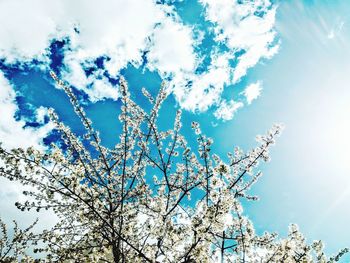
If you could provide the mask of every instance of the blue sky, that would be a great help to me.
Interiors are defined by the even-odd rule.
[[[255,136],[264,132],[277,122],[285,124],[286,128],[271,153],[272,161],[261,166],[264,175],[251,191],[261,197],[259,202],[245,204],[245,212],[253,220],[258,231],[277,231],[285,236],[289,223],[297,223],[308,240],[321,239],[326,242],[328,252],[332,253],[345,246],[350,246],[349,234],[350,211],[347,206],[350,195],[350,155],[348,151],[350,144],[350,90],[347,85],[350,80],[350,2],[337,0],[327,1],[289,0],[271,3],[263,0],[252,3],[228,0],[140,1],[103,1],[98,6],[92,1],[55,1],[49,4],[43,0],[30,0],[27,5],[15,0],[3,0],[0,5],[3,14],[0,19],[0,137],[7,147],[35,145],[39,146],[57,138],[45,116],[47,107],[54,107],[63,120],[79,133],[82,128],[74,114],[63,92],[55,87],[48,74],[49,67],[56,70],[63,78],[71,83],[106,145],[113,145],[117,137],[118,91],[119,75],[125,76],[136,100],[147,108],[139,89],[144,86],[155,94],[162,80],[166,79],[172,94],[164,105],[161,126],[172,125],[166,122],[179,106],[184,109],[184,132],[191,139],[190,124],[192,120],[199,121],[205,133],[214,138],[216,151],[223,155],[237,145],[247,150],[255,145]],[[7,218],[21,216],[23,221],[30,220],[15,212],[9,202],[21,197],[17,188],[2,181],[1,191],[0,216]],[[120,10],[121,17],[117,19],[115,10]]]

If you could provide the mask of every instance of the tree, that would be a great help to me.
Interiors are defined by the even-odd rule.
[[[99,137],[71,89],[52,72],[53,79],[67,93],[76,112],[86,129],[84,136],[78,137],[58,117],[53,110],[48,111],[62,137],[62,141],[52,145],[45,153],[32,148],[6,150],[0,146],[0,157],[4,164],[0,169],[0,175],[34,189],[22,193],[29,198],[25,203],[16,203],[17,209],[26,210],[52,209],[60,220],[51,230],[36,234],[29,234],[25,244],[37,245],[40,240],[45,245],[36,247],[34,252],[44,252],[45,260],[52,262],[312,262],[333,262],[348,251],[343,249],[335,258],[328,259],[324,254],[322,242],[318,241],[308,246],[295,225],[291,226],[289,236],[285,239],[278,239],[276,234],[255,235],[252,223],[242,212],[241,199],[257,200],[247,192],[262,174],[256,168],[260,161],[268,161],[270,148],[281,131],[281,125],[276,125],[264,136],[257,136],[259,144],[255,149],[245,153],[237,147],[229,154],[226,161],[210,151],[213,140],[202,134],[198,123],[193,122],[192,127],[197,137],[198,151],[191,150],[181,132],[181,110],[177,111],[173,129],[159,132],[157,125],[159,110],[168,93],[163,84],[155,99],[143,88],[143,93],[153,106],[148,113],[132,100],[125,80],[121,78],[120,85],[122,106],[119,118],[122,124],[119,142],[111,149],[103,146]]]
[[[35,238],[31,230],[37,222],[36,221],[24,230],[20,229],[15,221],[13,221],[14,225],[13,231],[12,238],[9,237],[8,231],[5,223],[0,219],[0,229],[1,233],[0,237],[0,262],[16,262],[18,258],[22,258],[24,261],[28,262],[32,260],[31,258],[26,255],[26,250],[29,246],[29,242]]]

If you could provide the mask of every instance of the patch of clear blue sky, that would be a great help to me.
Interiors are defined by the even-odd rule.
[[[286,225],[290,222],[296,222],[309,240],[322,239],[326,242],[328,252],[334,252],[339,248],[350,245],[350,229],[348,224],[350,220],[350,212],[348,203],[350,196],[349,136],[350,126],[350,92],[349,85],[350,55],[349,51],[350,35],[350,22],[349,18],[350,2],[346,1],[281,1],[278,8],[276,25],[282,42],[280,52],[270,61],[260,65],[249,72],[247,79],[261,78],[264,82],[263,96],[250,106],[242,109],[233,121],[225,123],[215,130],[216,138],[224,137],[228,130],[233,134],[221,146],[225,149],[232,137],[239,137],[231,141],[239,144],[250,145],[249,139],[276,121],[285,123],[286,129],[272,151],[272,162],[263,166],[265,175],[256,185],[253,191],[261,197],[261,202],[246,204],[246,211],[253,220],[258,231],[268,230],[286,233]],[[348,257],[344,262],[350,261]]]
[[[321,1],[295,1],[289,0],[279,2],[276,25],[281,41],[281,50],[271,61],[265,61],[249,71],[247,76],[236,87],[228,87],[223,94],[227,98],[238,96],[240,91],[248,84],[261,79],[264,83],[264,89],[261,97],[250,105],[240,109],[233,120],[223,123],[215,120],[210,111],[199,114],[183,113],[183,130],[189,141],[196,139],[189,127],[192,120],[200,122],[204,132],[215,139],[214,149],[223,156],[237,145],[248,150],[256,145],[254,141],[255,135],[263,133],[276,122],[285,122],[286,129],[272,151],[272,162],[260,166],[265,174],[253,188],[252,193],[260,196],[261,201],[245,204],[246,213],[254,222],[258,232],[276,231],[285,236],[289,222],[297,223],[310,241],[314,239],[323,239],[327,245],[327,251],[333,253],[339,248],[350,245],[350,229],[348,225],[350,221],[350,210],[346,201],[350,199],[350,171],[346,137],[343,132],[349,131],[349,110],[350,94],[349,89],[350,51],[350,2],[337,0]],[[33,109],[42,106],[55,108],[63,120],[77,132],[81,132],[82,128],[69,105],[68,101],[63,92],[54,88],[48,74],[25,68],[12,67],[1,65],[19,93],[19,116],[30,119]],[[103,142],[107,145],[111,145],[117,141],[119,124],[117,119],[120,103],[108,100],[92,104],[84,105],[97,130],[101,131]],[[147,87],[153,94],[157,93],[161,80],[158,74],[129,65],[122,73],[128,81],[134,97],[142,106],[149,107],[140,94],[141,87]],[[184,23],[193,24],[205,28],[209,27],[196,1],[183,1],[175,4],[178,12]],[[171,128],[177,105],[173,97],[169,97],[164,106],[160,118],[160,125],[164,128]],[[210,30],[206,29],[205,41],[198,47],[203,54],[209,54],[213,45]],[[56,52],[52,66],[56,69],[60,68],[62,57],[59,52],[60,42],[51,46]],[[206,58],[200,70],[205,70],[210,61]],[[100,62],[96,61],[97,68]],[[212,123],[218,124],[215,128]]]

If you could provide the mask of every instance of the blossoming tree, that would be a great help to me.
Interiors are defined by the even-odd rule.
[[[14,180],[31,189],[23,192],[29,201],[14,204],[21,210],[34,210],[50,209],[58,216],[58,223],[51,229],[35,234],[31,232],[32,226],[25,230],[16,229],[12,239],[8,237],[5,224],[1,224],[2,232],[0,243],[0,262],[35,261],[25,254],[28,247],[34,247],[34,252],[43,252],[36,261],[53,262],[329,262],[336,261],[348,250],[342,250],[336,257],[328,258],[324,255],[322,242],[318,241],[308,245],[296,226],[292,224],[288,237],[284,239],[278,239],[276,234],[257,235],[250,220],[242,212],[241,199],[256,200],[248,191],[261,174],[256,168],[260,161],[269,161],[269,150],[282,128],[277,124],[264,136],[258,136],[259,146],[246,153],[237,148],[224,160],[211,151],[212,140],[202,134],[198,123],[191,123],[197,137],[198,149],[191,150],[181,132],[181,110],[176,113],[173,129],[166,131],[158,131],[157,122],[160,108],[168,93],[163,85],[155,99],[143,88],[143,93],[153,106],[148,113],[131,99],[126,82],[121,78],[120,87],[122,106],[119,118],[122,124],[119,143],[113,148],[107,148],[102,145],[99,137],[70,88],[55,75],[51,74],[56,83],[64,89],[86,129],[84,136],[77,137],[58,117],[53,110],[48,113],[62,136],[62,142],[53,144],[44,153],[32,148],[8,150],[0,146],[0,158],[3,164],[0,170],[0,175],[10,180]]]

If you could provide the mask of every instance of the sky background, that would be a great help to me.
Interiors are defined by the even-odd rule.
[[[348,86],[350,79],[350,2],[337,0],[314,1],[310,0],[262,1],[201,0],[167,1],[135,0],[103,1],[97,5],[94,1],[56,1],[32,0],[24,2],[17,0],[0,0],[0,128],[0,139],[7,148],[34,145],[41,147],[57,138],[46,115],[47,107],[53,107],[64,121],[78,134],[82,128],[63,91],[55,87],[48,74],[50,67],[71,84],[97,129],[101,131],[102,142],[108,146],[116,142],[118,131],[118,90],[119,76],[123,75],[127,80],[135,100],[147,107],[139,92],[143,86],[155,95],[163,78],[172,92],[162,109],[161,126],[165,128],[178,107],[184,109],[184,134],[191,139],[190,123],[194,120],[200,123],[203,131],[215,141],[214,150],[223,156],[237,145],[247,150],[255,146],[255,135],[264,133],[275,123],[284,123],[285,129],[271,152],[272,161],[261,166],[264,175],[251,191],[260,197],[260,201],[245,204],[245,212],[253,221],[258,232],[276,231],[285,236],[290,223],[297,223],[309,241],[320,238],[326,242],[326,252],[335,253],[338,249],[350,245],[350,211],[349,207],[350,193],[350,90]],[[20,198],[20,188],[2,180],[0,191],[0,216],[8,220],[15,218],[27,223],[35,215],[27,216],[16,211],[13,203]]]

